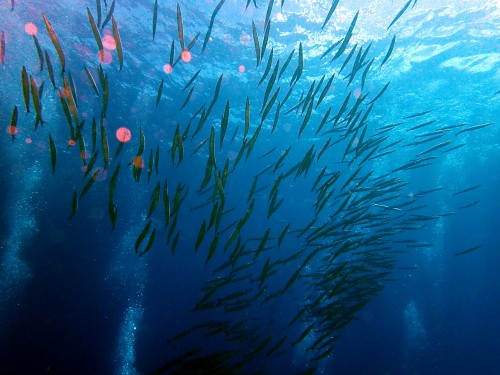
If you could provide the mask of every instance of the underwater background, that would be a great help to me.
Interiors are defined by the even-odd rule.
[[[1,185],[0,206],[0,374],[10,374],[289,373],[347,374],[500,374],[500,244],[500,156],[498,120],[500,113],[500,4],[499,0],[271,1],[258,0],[132,1],[13,1],[0,3],[0,63]]]

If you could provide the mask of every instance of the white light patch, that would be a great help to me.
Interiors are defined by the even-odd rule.
[[[453,68],[459,70],[464,70],[470,73],[482,73],[487,72],[495,68],[498,62],[500,62],[500,53],[492,53],[490,54],[480,54],[471,56],[463,57],[457,57],[449,59],[444,62],[439,66],[442,68]]]

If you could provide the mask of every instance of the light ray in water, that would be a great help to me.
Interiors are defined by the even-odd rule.
[[[138,261],[129,257],[130,253],[132,233],[128,233],[122,239],[121,246],[115,249],[116,254],[115,258],[111,260],[110,269],[105,277],[111,290],[116,290],[119,295],[124,294],[128,296],[128,303],[124,310],[115,349],[115,375],[135,375],[140,373],[136,368],[136,355],[135,340],[141,324],[144,311],[143,304],[144,291],[147,283],[146,261],[142,259]]]
[[[116,352],[117,364],[115,372],[116,375],[137,375],[141,373],[136,368],[135,364],[136,360],[135,343],[138,329],[142,321],[142,317],[144,312],[144,308],[139,306],[129,306],[125,311],[122,324],[120,329]]]
[[[11,226],[6,232],[8,236],[5,242],[5,247],[2,251],[2,256],[0,266],[0,312],[19,295],[26,283],[32,276],[29,266],[21,257],[21,252],[26,244],[30,242],[30,238],[37,232],[37,224],[35,214],[35,209],[37,205],[35,192],[38,188],[43,176],[39,162],[35,161],[32,166],[26,169],[22,175],[22,179],[19,183],[19,188],[16,192],[17,196],[12,205],[12,210],[9,216],[9,223]]]

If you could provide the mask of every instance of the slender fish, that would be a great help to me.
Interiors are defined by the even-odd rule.
[[[332,4],[328,13],[326,17],[322,26],[322,30],[323,29],[330,19],[334,12],[339,2],[339,0],[333,0]]]
[[[48,32],[51,40],[57,52],[61,65],[61,70],[63,74],[65,70],[65,57],[61,46],[52,26],[48,20],[43,12],[42,11],[42,16],[44,20],[45,25]]]
[[[427,114],[431,112],[432,112],[432,110],[428,110],[426,111],[425,111],[417,113],[403,117],[403,119],[409,119],[422,116]]]
[[[294,54],[295,50],[294,48],[290,53],[282,67],[279,73],[278,78],[279,79],[281,79],[282,74],[283,74],[290,62]]]
[[[268,63],[267,64],[264,72],[258,84],[258,87],[264,81],[268,74],[272,65],[273,59],[274,49],[272,49],[270,55],[268,59]]]
[[[42,119],[41,114],[41,106],[39,92],[37,88],[36,84],[32,76],[30,76],[30,85],[33,102],[33,103],[35,110],[36,116],[35,129],[40,122],[42,125],[45,123]]]
[[[39,59],[40,67],[40,71],[44,70],[43,69],[44,63],[44,58],[43,53],[37,38],[36,35],[33,35],[33,39],[37,52]]]
[[[182,110],[188,103],[192,95],[194,90],[194,86],[193,86],[188,93],[183,103],[179,109],[180,110]]]
[[[156,107],[158,107],[162,94],[164,82],[164,79],[162,79],[159,86],[156,101]]]
[[[53,67],[49,56],[47,50],[45,50],[45,59],[47,63],[47,69],[49,77],[54,89],[56,89]]]
[[[99,31],[93,17],[89,8],[87,6],[87,12],[89,21],[93,34],[95,40],[99,51],[103,51],[103,48],[102,39],[100,35]]]
[[[265,25],[264,35],[262,43],[261,52],[261,60],[264,58],[265,52],[267,46],[270,30],[270,26],[271,24],[270,20],[268,20]]]
[[[24,65],[23,65],[22,70],[22,75],[21,73],[22,83],[23,94],[26,110],[27,113],[30,112],[29,105],[30,107],[30,101],[29,86],[30,86],[27,72]]]
[[[254,21],[252,21],[252,29],[254,42],[256,57],[256,66],[258,67],[260,62],[261,54],[260,49],[260,45],[259,41],[256,27]]]
[[[152,26],[153,34],[153,40],[154,42],[156,32],[157,24],[158,5],[158,0],[155,0],[155,2],[153,12],[153,22]]]
[[[181,52],[185,50],[184,40],[183,27],[182,15],[179,3],[177,3],[177,20],[178,34],[181,47]]]
[[[5,36],[4,31],[1,32],[0,43],[0,64],[2,64],[2,66],[5,62],[5,49],[6,45],[5,40]]]
[[[316,109],[323,100],[327,94],[329,89],[331,86],[335,74],[332,74],[331,78],[327,81],[327,83],[324,88],[320,95],[315,107]]]
[[[353,30],[357,20],[359,14],[358,10],[356,14],[354,17],[346,34],[341,45],[340,45],[339,49],[335,55],[334,54],[333,61],[337,58],[342,55],[342,54],[346,48],[352,35]]]
[[[92,74],[86,65],[84,65],[84,69],[89,82],[96,95],[99,96],[99,91],[96,84],[94,77],[93,78]]]
[[[17,132],[18,111],[17,106],[17,105],[15,105],[13,111],[9,128],[9,130],[11,137],[12,141],[13,141]]]
[[[96,0],[97,19],[97,25],[99,28],[101,23],[102,17],[102,9],[100,0]]]
[[[203,53],[210,38],[210,34],[211,34],[214,22],[217,15],[217,14],[222,6],[224,4],[225,0],[221,0],[216,7],[213,12],[211,16],[210,22],[208,28],[208,30],[205,36],[204,42],[202,48],[202,53]]]
[[[112,22],[113,36],[115,40],[116,48],[119,64],[119,70],[121,70],[123,66],[123,52],[121,40],[118,30],[117,24],[116,23],[114,17],[112,17]]]
[[[471,187],[470,187],[463,190],[457,191],[459,192],[454,193],[454,196],[468,192],[475,190],[482,186],[483,185],[476,185]]]
[[[413,0],[409,0],[405,5],[395,17],[387,28],[387,30],[400,18],[409,6],[410,4]]]
[[[476,130],[487,127],[494,124],[493,122],[490,122],[478,125],[477,125],[467,128],[461,130],[456,133],[455,135],[459,135],[459,134]]]
[[[343,42],[344,38],[342,38],[336,42],[331,46],[321,55],[320,59],[321,59],[327,55],[329,53],[336,47],[341,43]]]
[[[199,69],[188,82],[184,87],[183,90],[184,91],[192,84],[197,77],[201,71],[201,69]]]
[[[455,256],[458,256],[466,254],[474,251],[480,248],[481,246],[482,245],[478,245],[473,247],[472,247],[462,251],[455,253]]]
[[[221,121],[220,140],[220,149],[222,149],[222,144],[227,130],[229,118],[229,108],[230,110],[229,104],[230,106],[229,100],[227,100],[224,113],[222,116]]]
[[[381,64],[380,65],[380,69],[384,64],[387,60],[388,60],[391,55],[394,48],[396,37],[396,35],[394,35],[391,42],[390,46],[387,53],[386,54]]]
[[[115,0],[113,0],[113,1],[107,14],[106,17],[103,22],[101,28],[101,30],[104,29],[105,25],[108,23],[111,18],[112,17],[115,5]]]
[[[72,210],[70,215],[69,218],[70,219],[75,215],[78,208],[78,196],[76,191],[77,190],[73,191],[72,202]]]
[[[54,141],[51,135],[51,134],[48,135],[49,139],[49,143],[51,160],[52,171],[53,175],[55,173],[56,161],[56,149]]]

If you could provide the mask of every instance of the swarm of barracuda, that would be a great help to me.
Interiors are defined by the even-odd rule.
[[[258,369],[261,362],[285,353],[292,346],[303,345],[313,363],[331,355],[340,332],[374,296],[382,290],[397,264],[398,255],[414,247],[426,247],[431,245],[408,239],[393,240],[453,213],[423,214],[419,199],[442,188],[434,188],[417,193],[410,199],[405,194],[407,171],[428,166],[447,153],[461,148],[464,144],[453,145],[457,135],[491,126],[487,123],[468,127],[464,124],[442,126],[426,133],[425,128],[437,122],[429,111],[406,115],[401,122],[376,127],[369,114],[390,85],[389,81],[376,92],[364,92],[356,98],[351,91],[354,83],[363,90],[378,58],[369,56],[370,47],[350,43],[359,14],[354,15],[345,35],[326,50],[319,59],[330,58],[329,71],[303,91],[306,68],[302,41],[282,62],[273,47],[269,50],[274,0],[267,5],[262,41],[254,21],[251,26],[257,67],[267,60],[255,92],[264,84],[259,97],[249,93],[238,108],[227,99],[220,118],[212,112],[223,94],[223,74],[218,75],[211,98],[195,110],[189,106],[201,68],[177,92],[189,90],[179,107],[190,114],[187,123],[178,123],[170,139],[170,150],[161,150],[159,144],[150,147],[148,159],[144,129],[140,128],[134,160],[124,161],[121,154],[124,144],[120,142],[113,153],[110,149],[105,119],[110,98],[110,78],[100,64],[93,70],[91,61],[83,66],[88,83],[101,104],[99,113],[92,116],[90,130],[79,114],[76,83],[66,65],[65,54],[56,32],[46,15],[42,13],[43,21],[60,63],[60,75],[55,75],[50,46],[41,47],[37,37],[33,37],[42,72],[45,66],[48,78],[57,93],[70,137],[78,146],[81,162],[86,168],[81,189],[73,191],[70,219],[77,214],[79,203],[89,192],[102,171],[97,165],[113,170],[109,183],[108,209],[112,230],[117,223],[119,203],[115,197],[118,179],[125,165],[131,170],[131,179],[152,193],[144,224],[135,239],[134,251],[140,257],[152,250],[159,237],[164,236],[171,252],[191,246],[213,272],[213,277],[201,286],[201,296],[189,314],[206,314],[206,321],[181,332],[167,340],[174,347],[193,334],[204,342],[160,367],[155,372],[178,371],[182,373],[202,369],[219,373],[237,373],[245,368]],[[124,53],[112,2],[103,21],[101,2],[96,0],[97,22],[90,8],[86,9],[90,28],[99,52],[104,51],[100,30],[111,20],[119,70],[130,69],[124,62]],[[45,124],[42,114],[43,81],[39,86],[23,65],[21,72],[22,92],[27,113],[33,104],[36,128]],[[306,186],[314,202],[303,215],[310,220],[304,227],[302,219],[280,215],[280,209],[289,205],[288,193],[294,191],[294,184]],[[193,50],[200,32],[186,45],[181,5],[176,6],[178,39],[170,44],[169,64],[173,67],[181,60],[182,52]],[[189,155],[204,158],[198,186],[191,186],[183,180],[183,161]],[[390,170],[375,171],[374,163],[398,154],[400,144],[415,151],[415,157]],[[294,120],[297,139],[278,156],[280,141],[279,132],[285,118]],[[212,13],[201,51],[206,50],[219,11],[225,3],[221,0]],[[178,225],[179,217],[195,214],[196,237],[188,236],[189,230]],[[48,133],[51,168],[56,173],[58,138]],[[231,179],[248,179],[248,191],[243,198],[240,192],[231,191]],[[220,163],[219,157],[228,144],[234,146],[240,143],[236,157]],[[228,346],[212,352],[206,343],[214,336],[222,336]],[[152,10],[152,39],[155,40],[160,10],[156,0]],[[344,97],[331,98],[329,90],[338,82],[347,86]],[[333,0],[322,25],[322,30],[335,13],[339,0]],[[382,68],[395,49],[395,34],[378,68]],[[265,229],[259,237],[248,224],[250,219],[263,223]],[[264,139],[272,146],[265,152],[255,156],[254,147]],[[243,163],[251,163],[262,170],[249,177],[242,168]],[[155,108],[160,106],[165,82],[161,78],[156,95]],[[0,50],[0,63],[5,64],[6,46],[2,30]],[[393,19],[388,29],[409,9],[410,0]],[[279,322],[269,312],[276,308],[286,312]],[[15,104],[10,125],[16,129],[19,115]],[[402,128],[407,130],[406,141],[390,131]],[[174,177],[164,178],[165,170],[178,170]],[[458,195],[477,189],[478,185],[454,193]],[[160,169],[168,152],[171,164]],[[459,255],[477,250],[477,245],[456,254]],[[295,289],[306,295],[298,303]],[[235,129],[230,141],[226,134],[230,127]],[[304,134],[313,132],[315,136],[304,140]],[[147,169],[147,181],[142,177],[143,169]],[[350,73],[344,73],[351,61]],[[256,318],[248,319],[248,311]]]

